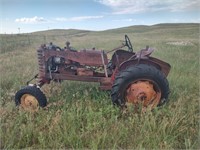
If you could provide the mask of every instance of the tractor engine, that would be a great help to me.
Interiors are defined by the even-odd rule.
[[[72,61],[67,58],[67,52],[70,50],[62,49],[61,48],[57,46],[52,44],[52,42],[51,41],[49,45],[45,47],[46,55],[44,56],[46,56],[50,55],[46,63],[46,71],[49,72],[59,73],[64,71],[69,71],[69,69],[75,70],[73,69],[78,68],[75,66],[79,64],[77,63]]]
[[[39,63],[40,68],[43,68],[43,77],[47,75],[48,74],[50,74],[50,80],[51,78],[52,80],[51,75],[56,74],[74,75],[83,76],[93,76],[94,74],[98,76],[104,76],[108,77],[107,68],[108,61],[107,56],[104,51],[97,51],[94,49],[85,49],[77,51],[77,50],[65,48],[61,49],[61,48],[50,43],[47,47],[46,45],[41,46],[42,49],[38,51],[38,55]],[[42,55],[43,57],[40,56]]]
[[[66,65],[65,64],[65,58],[54,56],[53,56],[49,58],[47,62],[47,67],[48,71],[57,72],[59,67],[62,66]]]

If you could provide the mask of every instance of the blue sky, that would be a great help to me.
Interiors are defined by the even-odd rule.
[[[136,25],[151,25],[161,23],[200,23],[200,0],[0,0],[0,12],[1,26],[0,33],[24,33],[52,29],[77,29],[94,30],[96,31]]]

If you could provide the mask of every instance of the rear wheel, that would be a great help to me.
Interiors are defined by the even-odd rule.
[[[164,74],[153,66],[148,65],[144,64],[140,64],[136,66],[131,66],[128,68],[120,72],[120,73],[117,77],[116,75],[115,81],[112,88],[111,95],[113,103],[119,106],[126,106],[133,103],[134,107],[137,108],[135,106],[139,106],[140,103],[142,106],[142,110],[146,110],[148,108],[152,109],[163,104],[167,102],[167,100],[169,93],[169,87],[168,82]]]
[[[45,107],[47,105],[47,101],[45,96],[40,89],[35,86],[28,86],[18,91],[15,96],[15,101],[16,105],[22,107],[24,110],[29,111],[36,111],[40,108],[38,107]]]

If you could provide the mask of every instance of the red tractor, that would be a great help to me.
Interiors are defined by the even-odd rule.
[[[47,46],[43,44],[37,51],[39,69],[39,73],[32,79],[37,79],[35,84],[29,84],[31,80],[27,82],[27,86],[18,91],[15,96],[15,103],[25,109],[37,111],[39,107],[45,107],[47,104],[47,100],[40,88],[45,84],[54,81],[59,82],[63,80],[70,80],[92,82],[100,82],[100,89],[107,90],[111,90],[111,99],[114,104],[123,108],[127,106],[127,104],[132,104],[136,106],[141,103],[143,109],[149,108],[152,109],[167,102],[169,93],[169,85],[166,78],[171,68],[169,64],[156,58],[150,56],[154,49],[147,47],[137,52],[133,52],[133,48],[128,36],[125,34],[125,41],[119,47],[109,51],[90,49],[85,49],[78,51],[71,48],[67,42],[67,47],[63,48],[56,46],[51,43]],[[109,53],[113,53],[111,58],[109,61],[107,54]],[[128,50],[122,49],[126,47]]]

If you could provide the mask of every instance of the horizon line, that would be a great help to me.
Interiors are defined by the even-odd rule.
[[[107,29],[99,30],[89,30],[85,29],[71,28],[55,28],[49,29],[49,28],[47,29],[35,31],[25,32],[19,33],[21,32],[17,33],[5,33],[7,32],[3,33],[0,33],[0,35],[19,35],[19,34],[21,35],[26,34],[30,34],[38,32],[43,32],[55,30],[78,30],[82,31],[95,32],[99,32],[111,30],[116,30],[118,29],[131,27],[138,26],[147,26],[151,27],[150,26],[162,25],[169,24],[167,25],[171,24],[175,25],[176,24],[200,24],[200,23],[190,22],[181,23],[183,22],[179,23],[160,23],[149,25],[143,25],[145,24],[137,25],[126,26],[120,27]]]

